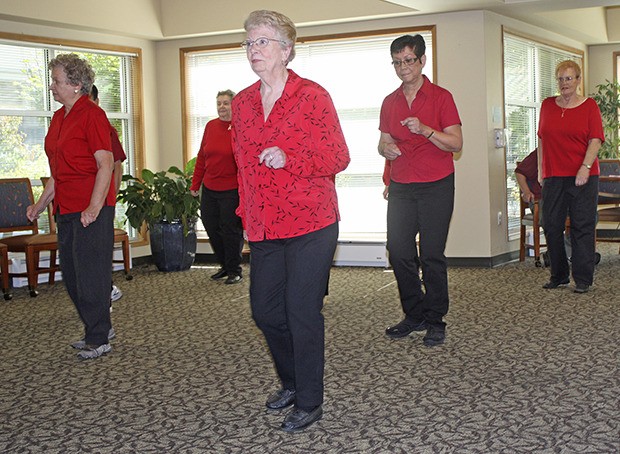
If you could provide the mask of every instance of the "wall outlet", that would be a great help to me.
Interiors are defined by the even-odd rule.
[[[503,215],[501,211],[497,213],[497,224],[498,226],[502,224],[503,216]]]

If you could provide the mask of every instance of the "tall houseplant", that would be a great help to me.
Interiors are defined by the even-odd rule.
[[[126,204],[126,216],[131,226],[138,229],[145,223],[150,231],[151,249],[156,266],[162,271],[176,271],[188,269],[193,262],[196,250],[196,237],[195,226],[200,206],[198,198],[192,196],[190,192],[191,181],[195,164],[195,157],[186,164],[184,171],[173,165],[166,171],[154,172],[148,169],[142,169],[141,179],[128,175],[123,175],[123,181],[127,183],[126,187],[120,191],[117,198],[119,202]]]
[[[605,141],[599,151],[599,158],[608,159],[618,159],[620,156],[619,148],[620,144],[620,138],[618,134],[618,130],[620,126],[619,116],[620,106],[620,95],[619,97],[620,86],[617,81],[612,82],[608,80],[603,84],[596,85],[597,91],[590,96],[597,102],[601,113],[605,135]]]

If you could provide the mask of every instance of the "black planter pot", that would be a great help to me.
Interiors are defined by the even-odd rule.
[[[194,262],[197,245],[197,239],[194,222],[190,224],[188,236],[184,236],[183,231],[183,225],[180,223],[163,223],[151,224],[149,227],[152,256],[155,264],[160,271],[181,271],[188,270]]]

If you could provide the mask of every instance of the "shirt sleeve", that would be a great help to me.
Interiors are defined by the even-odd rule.
[[[300,97],[298,101],[303,112],[303,116],[309,132],[300,136],[301,146],[298,153],[287,154],[287,160],[284,168],[294,175],[302,177],[319,177],[332,176],[344,170],[348,165],[350,160],[349,153],[336,111],[330,96],[325,90],[318,89]],[[291,126],[298,129],[297,125]]]
[[[127,157],[124,151],[117,132],[114,127],[110,126],[111,150],[113,154],[115,163],[117,161],[124,162]]]
[[[201,184],[204,177],[205,171],[205,155],[204,150],[206,143],[208,123],[207,124],[202,137],[200,149],[198,153],[190,190],[197,191],[201,188]]]

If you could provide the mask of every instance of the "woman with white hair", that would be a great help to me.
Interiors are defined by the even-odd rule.
[[[245,23],[248,38],[242,43],[253,71],[258,75],[260,80],[240,92],[233,100],[232,128],[233,148],[238,167],[240,204],[237,212],[243,220],[250,248],[250,295],[253,318],[265,337],[281,382],[280,388],[266,399],[269,410],[279,410],[295,405],[282,422],[284,431],[298,431],[319,420],[322,416],[324,357],[324,321],[321,313],[331,265],[337,242],[339,215],[334,176],[349,164],[349,154],[336,111],[329,95],[320,85],[300,77],[286,66],[294,57],[295,27],[289,18],[277,12],[260,10],[252,12]]]

